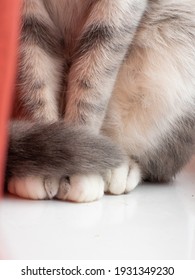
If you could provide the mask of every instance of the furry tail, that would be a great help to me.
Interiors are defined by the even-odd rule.
[[[13,176],[21,177],[33,175],[38,176],[70,176],[77,173],[86,173],[103,172],[107,169],[116,167],[122,163],[124,159],[123,152],[118,148],[109,140],[106,137],[94,135],[87,130],[69,127],[62,122],[58,122],[51,124],[33,124],[28,122],[16,121],[11,124],[10,129],[8,153],[7,161],[6,180]]]

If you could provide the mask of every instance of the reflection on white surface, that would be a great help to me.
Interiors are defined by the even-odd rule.
[[[168,185],[153,185],[149,184],[141,185],[130,194],[121,196],[105,196],[101,201],[84,204],[78,204],[56,201],[31,201],[19,199],[10,196],[3,199],[0,203],[0,244],[0,258],[21,259],[195,259],[195,159],[177,178],[174,182]],[[6,247],[6,258],[3,250],[3,246]]]

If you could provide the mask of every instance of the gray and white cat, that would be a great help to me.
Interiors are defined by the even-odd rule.
[[[143,180],[166,182],[172,179],[189,160],[194,150],[195,136],[195,1],[191,0],[61,0],[24,0],[22,10],[22,26],[16,100],[14,118],[24,121],[14,121],[11,127],[7,169],[8,179],[8,191],[17,195],[34,199],[55,198],[80,202],[91,201],[101,198],[105,192],[116,194],[129,193]]]

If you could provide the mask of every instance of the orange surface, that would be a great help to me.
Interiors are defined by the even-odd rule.
[[[2,195],[3,185],[4,170],[5,166],[5,161],[7,141],[7,124],[10,113],[13,96],[13,86],[15,77],[16,63],[17,40],[18,36],[19,16],[20,0],[0,0],[0,196]]]

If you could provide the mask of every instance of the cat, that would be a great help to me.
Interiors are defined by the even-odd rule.
[[[21,13],[21,32],[16,97],[13,115],[13,122],[10,128],[10,139],[7,168],[8,192],[27,198],[36,199],[54,198],[79,202],[86,202],[100,199],[105,192],[117,195],[130,192],[142,181],[168,182],[177,174],[190,159],[194,151],[195,143],[195,4],[193,0],[84,0],[24,0]]]

